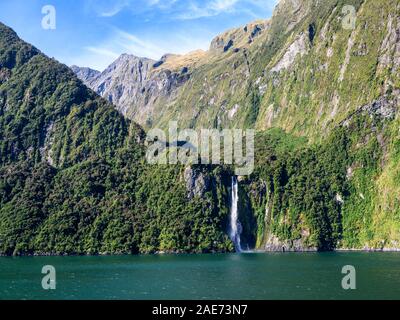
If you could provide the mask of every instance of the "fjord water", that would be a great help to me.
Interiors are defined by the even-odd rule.
[[[400,253],[299,253],[273,254],[248,254],[134,256],[84,257],[0,257],[0,299],[400,299]],[[343,291],[341,284],[343,276],[340,271],[344,265],[354,265],[357,271],[357,290]],[[52,265],[56,268],[57,284],[56,290],[46,291],[41,288],[42,277],[41,270],[44,265]]]

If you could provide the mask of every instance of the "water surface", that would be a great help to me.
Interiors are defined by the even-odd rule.
[[[137,256],[83,257],[0,257],[0,299],[227,299],[400,299],[400,253],[303,253],[267,254],[256,253],[248,254]],[[43,290],[41,285],[42,277],[41,270],[44,265],[53,265],[57,272],[57,289],[50,291]],[[342,289],[341,283],[344,276],[341,272],[344,265],[353,265],[357,272],[357,290],[347,291]]]

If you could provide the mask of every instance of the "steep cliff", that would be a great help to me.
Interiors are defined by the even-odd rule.
[[[281,0],[270,21],[258,21],[237,29],[230,30],[218,36],[213,40],[209,51],[195,56],[178,69],[168,67],[159,69],[163,61],[155,63],[149,62],[142,72],[150,78],[149,85],[136,85],[136,74],[130,75],[130,68],[110,68],[105,72],[117,78],[113,95],[103,88],[103,81],[90,82],[89,86],[116,104],[124,113],[146,127],[166,127],[171,119],[178,121],[181,127],[254,127],[261,131],[275,126],[297,135],[303,135],[316,140],[328,132],[359,106],[370,102],[393,89],[398,82],[399,48],[398,32],[399,26],[398,16],[399,2],[395,0],[386,0],[379,2],[368,0],[354,0],[350,1],[334,0],[321,1],[313,0],[301,1]],[[346,21],[352,18],[352,11],[347,11],[348,6],[354,9],[355,29],[347,28]],[[120,99],[126,90],[131,94],[125,99]]]
[[[85,84],[85,85],[90,86],[90,81],[99,75],[101,72],[94,70],[90,68],[85,67],[71,66],[71,70],[76,74],[78,78],[82,80]]]

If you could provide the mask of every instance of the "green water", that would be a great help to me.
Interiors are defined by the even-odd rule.
[[[308,253],[288,254],[248,254],[161,256],[76,257],[36,257],[0,258],[0,299],[400,299],[400,253]],[[47,291],[42,289],[41,282],[43,276],[41,270],[44,265],[52,265],[56,268],[57,284],[56,290]],[[357,272],[357,289],[348,291],[342,289],[341,283],[344,276],[341,271],[344,265],[353,265]]]

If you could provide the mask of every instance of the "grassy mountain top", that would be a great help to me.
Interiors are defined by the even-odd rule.
[[[193,66],[202,64],[207,57],[207,53],[202,50],[196,50],[184,55],[167,55],[162,58],[162,64],[158,67],[154,68],[155,71],[162,70],[166,70],[179,71],[183,68],[193,67]]]

